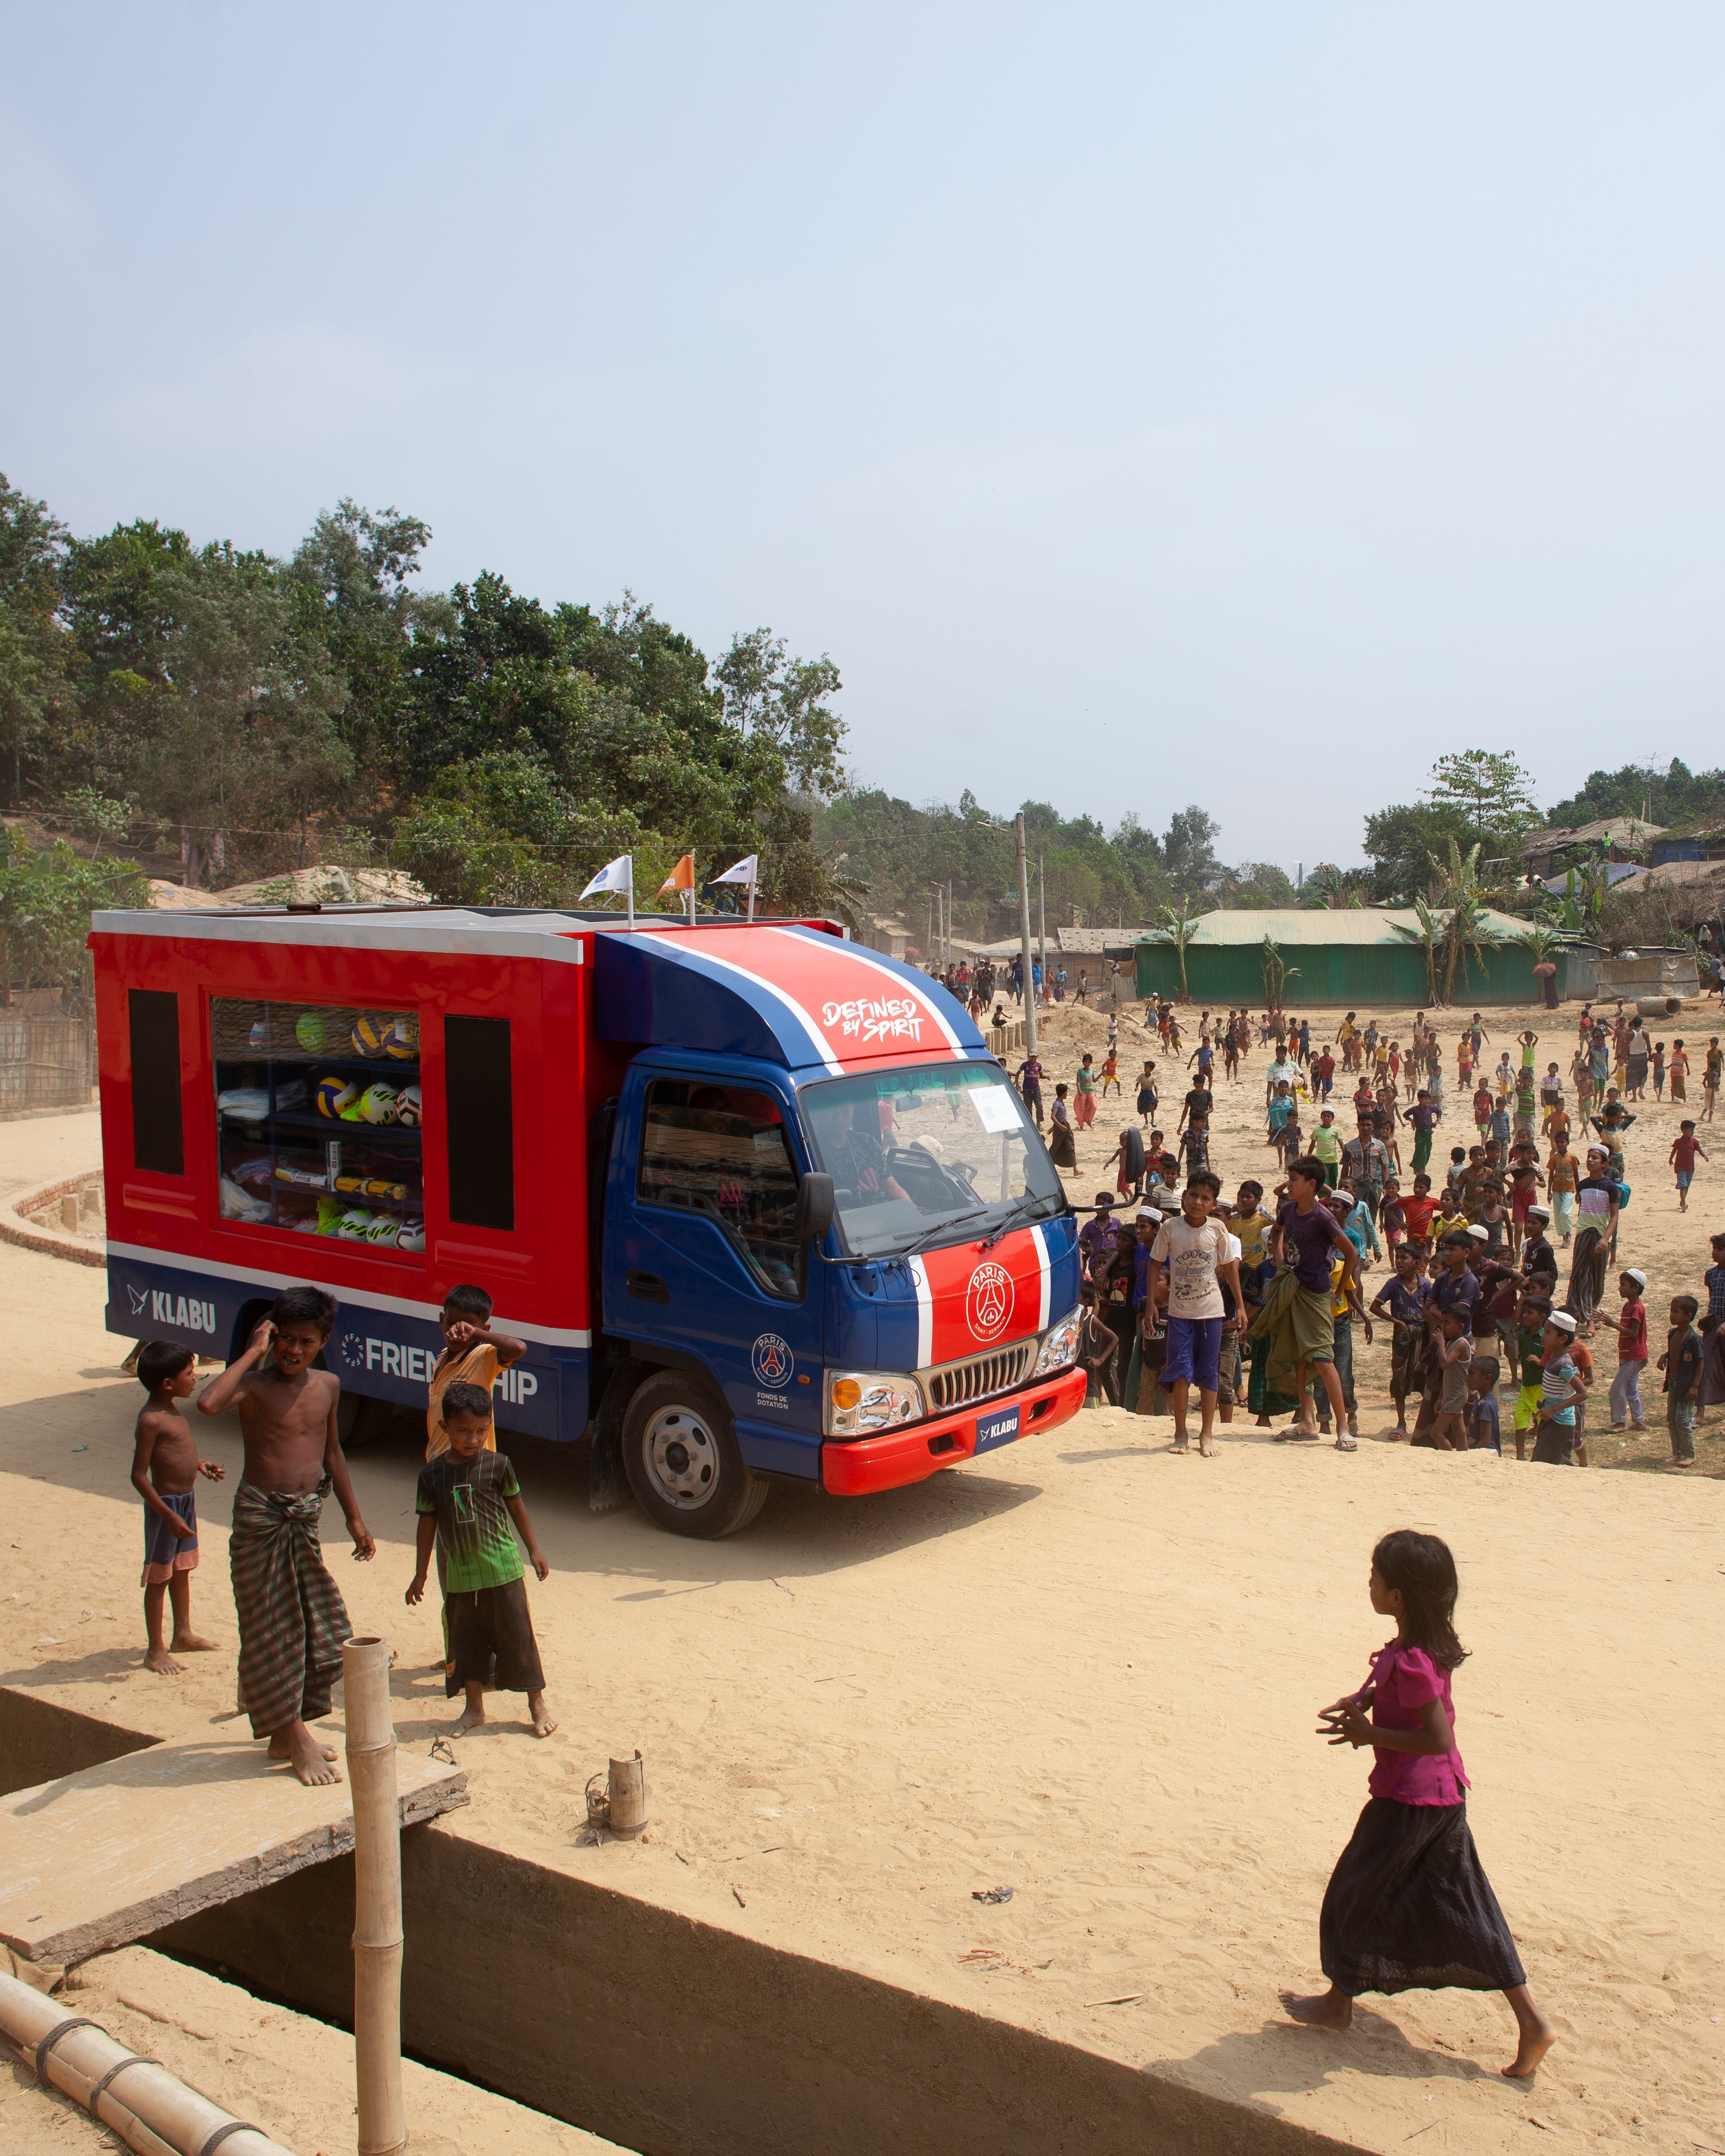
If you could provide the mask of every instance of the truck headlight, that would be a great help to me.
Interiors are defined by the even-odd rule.
[[[1045,1334],[1032,1375],[1039,1378],[1064,1368],[1075,1359],[1082,1315],[1081,1306],[1075,1309]]]
[[[907,1374],[863,1371],[831,1371],[827,1373],[825,1430],[829,1437],[869,1436],[922,1418],[927,1411],[919,1383]]]

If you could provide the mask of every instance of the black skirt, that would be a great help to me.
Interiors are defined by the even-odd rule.
[[[1480,1863],[1463,1805],[1413,1806],[1376,1796],[1368,1800],[1327,1888],[1320,1916],[1321,1964],[1327,1979],[1348,1996],[1418,1989],[1508,1989],[1525,1984],[1525,1974],[1494,1893]]]
[[[531,1625],[524,1579],[519,1578],[501,1586],[450,1592],[445,1602],[450,1657],[445,1669],[446,1697],[456,1697],[470,1682],[531,1693],[543,1690],[545,1680]]]

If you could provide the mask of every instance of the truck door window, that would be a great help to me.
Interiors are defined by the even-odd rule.
[[[132,989],[128,993],[131,1098],[135,1164],[141,1171],[177,1176],[184,1174],[181,1061],[177,992]]]
[[[285,1229],[358,1244],[388,1255],[424,1252],[419,1042],[416,1013],[217,998],[210,1003],[219,1159],[219,1213],[224,1224]]]
[[[515,1173],[512,1130],[511,1023],[505,1019],[451,1014],[444,1019],[444,1042],[449,1211],[452,1222],[512,1232],[515,1226]]]
[[[806,1246],[790,1238],[798,1181],[778,1103],[770,1096],[753,1090],[661,1079],[649,1083],[647,1092],[637,1192],[643,1203],[701,1215],[717,1224],[764,1290],[787,1301],[801,1299],[806,1279]]]

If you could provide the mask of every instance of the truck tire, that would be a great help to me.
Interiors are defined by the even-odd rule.
[[[340,1395],[336,1412],[337,1438],[344,1454],[350,1453],[382,1435],[388,1428],[391,1415],[391,1404],[370,1397],[351,1393],[345,1387]]]
[[[701,1377],[682,1370],[665,1369],[650,1378],[633,1394],[624,1420],[622,1455],[629,1485],[644,1512],[660,1527],[691,1537],[715,1540],[735,1533],[755,1519],[768,1497],[769,1485],[750,1474],[741,1458],[728,1412],[714,1389]]]

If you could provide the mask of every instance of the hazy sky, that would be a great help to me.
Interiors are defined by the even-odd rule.
[[[85,532],[141,514],[283,551],[341,494],[427,516],[438,583],[491,567],[548,600],[639,594],[713,654],[757,623],[840,662],[858,775],[911,798],[1044,798],[1113,821],[1127,808],[1156,827],[1190,798],[1220,818],[1224,857],[1353,860],[1366,809],[1411,794],[1445,747],[1512,747],[1554,799],[1594,767],[1649,756],[1725,761],[1721,709],[1725,10],[1702,5],[1040,7],[195,5],[24,7],[8,0],[1,92],[0,467]]]

